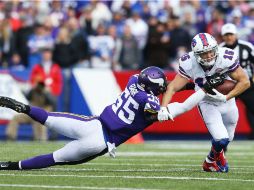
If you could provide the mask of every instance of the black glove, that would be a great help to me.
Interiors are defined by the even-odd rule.
[[[215,93],[211,90],[214,88],[215,88],[220,85],[223,84],[226,77],[226,74],[215,73],[215,74],[210,76],[206,76],[206,83],[204,85],[204,87],[203,87],[206,92],[210,94],[214,94]]]

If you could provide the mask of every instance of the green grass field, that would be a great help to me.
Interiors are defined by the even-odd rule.
[[[69,166],[57,166],[46,169],[25,171],[0,171],[0,190],[19,189],[77,189],[106,190],[110,189],[117,190],[166,189],[171,190],[215,190],[219,189],[234,190],[254,190],[254,142],[250,141],[236,141],[231,143],[227,156],[230,165],[230,169],[229,173],[207,173],[202,171],[201,165],[210,147],[209,141],[151,141],[141,145],[123,145],[118,148],[117,152],[117,156],[114,160],[107,155],[81,165]],[[0,160],[2,161],[22,159],[40,154],[48,153],[62,146],[65,142],[38,143],[30,142],[21,142],[17,143],[1,143],[1,149]]]

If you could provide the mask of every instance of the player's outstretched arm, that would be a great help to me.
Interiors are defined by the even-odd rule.
[[[167,107],[173,118],[182,114],[190,110],[196,106],[206,95],[206,93],[201,89],[197,91],[189,97],[182,103],[175,102],[173,103],[168,104]]]
[[[161,121],[169,120],[169,119],[173,120],[173,118],[167,108],[167,104],[170,102],[172,97],[175,93],[176,92],[182,89],[189,81],[188,79],[184,77],[179,74],[177,74],[173,81],[171,81],[167,87],[167,88],[166,92],[163,95],[163,97],[160,111],[158,113],[158,120]]]
[[[206,94],[204,91],[205,90],[200,89],[189,97],[182,103],[176,102],[168,104],[166,108],[170,113],[169,113],[172,117],[173,118],[168,118],[168,120],[172,120],[177,116],[182,114],[190,110],[194,107],[204,98]],[[158,113],[149,110],[145,110],[145,116],[147,121],[150,122],[160,121],[158,117]]]

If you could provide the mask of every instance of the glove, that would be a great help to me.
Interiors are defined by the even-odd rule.
[[[158,111],[158,115],[157,118],[158,116],[158,121],[162,121],[160,122],[168,120],[173,120],[174,122],[173,116],[172,116],[167,108],[168,107],[161,107],[159,113]]]
[[[225,74],[215,73],[214,75],[208,76],[206,78],[207,81],[206,82],[204,85],[204,88],[207,93],[214,94],[212,91],[213,91],[213,88],[215,88],[220,85],[223,84],[224,80],[225,80],[226,76]]]
[[[218,92],[216,89],[212,89],[213,93],[213,94],[214,95],[210,94],[207,93],[208,96],[218,101],[222,102],[226,102],[227,100],[227,96],[222,94],[223,93]]]

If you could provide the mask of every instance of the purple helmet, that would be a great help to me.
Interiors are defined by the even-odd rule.
[[[156,96],[165,92],[167,87],[167,80],[165,75],[162,69],[159,68],[154,66],[153,66],[145,68],[141,71],[138,77],[138,87],[144,90],[148,93],[152,94]]]

